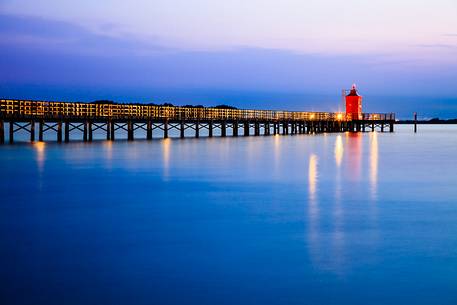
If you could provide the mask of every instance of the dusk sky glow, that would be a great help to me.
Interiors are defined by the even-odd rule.
[[[100,1],[0,0],[0,69],[0,89],[4,97],[47,99],[88,100],[107,98],[129,101],[150,100],[211,104],[222,102],[244,107],[262,108],[261,100],[270,108],[332,110],[340,101],[340,90],[356,82],[374,111],[394,111],[407,114],[411,111],[423,111],[424,115],[457,116],[457,4],[456,0],[346,1],[252,0],[248,1],[172,0]],[[399,97],[391,106],[384,102],[392,96]]]

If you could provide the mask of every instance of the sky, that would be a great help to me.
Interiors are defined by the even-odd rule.
[[[356,83],[364,99],[364,111],[395,112],[406,117],[416,110],[423,117],[457,117],[457,0],[396,0],[348,1],[326,0],[234,0],[228,1],[206,0],[78,0],[0,0],[0,95],[7,98],[92,101],[98,99],[110,99],[120,101],[170,102],[175,104],[232,105],[242,108],[336,111],[342,108],[341,90]]]

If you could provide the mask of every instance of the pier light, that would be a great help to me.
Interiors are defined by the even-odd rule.
[[[337,116],[337,120],[340,121],[343,119],[343,114],[342,113],[338,113]]]

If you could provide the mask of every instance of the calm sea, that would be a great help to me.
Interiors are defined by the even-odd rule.
[[[166,139],[86,143],[74,141],[68,144],[47,143],[0,145],[0,304],[212,304],[457,304],[457,126],[419,126],[419,133],[413,134],[411,126],[396,126],[396,133],[334,134],[234,138]]]

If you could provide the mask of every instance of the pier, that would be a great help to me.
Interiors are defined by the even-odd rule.
[[[151,140],[154,134],[167,139],[170,135],[170,131],[175,130],[178,137],[184,138],[187,131],[191,131],[194,137],[199,138],[204,130],[208,137],[218,136],[222,137],[231,136],[289,135],[334,132],[341,132],[394,131],[395,113],[362,113],[355,115],[350,113],[336,112],[315,112],[260,110],[230,109],[203,107],[158,106],[154,105],[101,103],[61,102],[2,99],[0,104],[0,143],[5,143],[5,131],[8,126],[8,141],[13,144],[16,133],[23,132],[28,133],[30,141],[44,141],[44,135],[52,133],[54,139],[58,142],[70,142],[70,134],[78,132],[82,141],[93,141],[95,131],[103,132],[107,140],[115,141],[118,133],[122,131],[127,134],[127,139],[131,141],[135,139],[135,131],[142,130],[146,133],[145,139]]]

